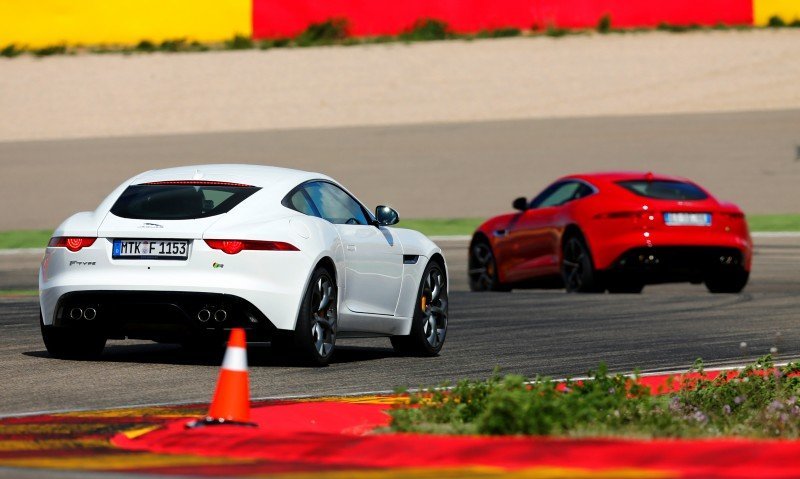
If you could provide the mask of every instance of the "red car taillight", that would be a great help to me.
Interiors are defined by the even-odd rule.
[[[98,239],[94,237],[52,237],[48,243],[48,247],[65,247],[72,252],[76,252],[85,247],[90,247]]]
[[[299,249],[293,245],[285,242],[267,241],[239,240],[216,240],[206,239],[205,242],[213,249],[217,249],[229,254],[236,254],[244,250],[257,250],[280,251],[299,251]]]

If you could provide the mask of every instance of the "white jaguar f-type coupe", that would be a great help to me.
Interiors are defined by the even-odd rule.
[[[282,354],[291,354],[314,365],[326,365],[331,359],[338,337],[388,336],[395,350],[406,355],[438,355],[445,339],[448,321],[448,275],[441,249],[419,232],[391,227],[400,220],[396,211],[386,206],[378,206],[374,215],[344,187],[326,175],[282,168],[248,165],[203,165],[149,171],[131,178],[118,187],[93,211],[74,214],[57,228],[46,250],[39,276],[41,328],[44,343],[51,356],[62,358],[90,358],[100,355],[108,339],[144,339],[185,344],[190,347],[219,344],[232,327],[245,328],[251,341],[268,341]]]

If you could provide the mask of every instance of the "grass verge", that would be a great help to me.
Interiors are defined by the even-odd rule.
[[[27,297],[38,296],[38,290],[18,290],[12,289],[8,290],[0,289],[0,298],[7,297]]]
[[[417,230],[428,236],[442,236],[471,235],[486,218],[456,218],[440,219],[401,219],[398,227],[407,228]],[[784,214],[782,215],[747,215],[748,222],[752,232],[800,232],[800,214]],[[49,240],[52,230],[15,230],[11,231],[0,232],[0,249],[23,248],[44,248]]]
[[[0,249],[27,248],[44,248],[47,244],[51,236],[52,230],[14,230],[0,232]]]
[[[431,389],[410,395],[410,405],[397,406],[391,410],[391,429],[396,432],[413,432],[459,434],[560,436],[564,437],[613,436],[640,438],[694,438],[705,437],[800,438],[800,376],[800,363],[775,368],[770,356],[766,356],[731,378],[723,373],[711,380],[703,374],[701,361],[696,364],[696,376],[682,376],[679,392],[653,395],[649,388],[626,376],[609,374],[604,366],[589,373],[589,380],[560,382],[538,377],[530,383],[521,375],[495,376],[485,381],[461,381],[451,390]]]
[[[544,27],[534,25],[525,30],[513,27],[504,27],[472,33],[454,32],[447,23],[434,18],[419,19],[406,31],[393,36],[354,37],[349,34],[349,24],[346,19],[334,18],[313,24],[294,38],[283,38],[255,41],[248,36],[236,35],[226,41],[214,43],[202,43],[181,38],[169,39],[159,42],[144,39],[135,45],[107,45],[69,46],[62,44],[33,48],[18,44],[0,45],[0,57],[12,58],[25,54],[41,57],[55,55],[83,53],[103,54],[108,53],[137,54],[159,52],[189,52],[256,49],[267,50],[275,48],[338,45],[344,46],[393,42],[410,42],[452,40],[472,40],[480,38],[496,38],[517,36],[558,38],[570,35],[580,35],[595,31],[601,34],[616,33],[620,34],[662,31],[677,33],[711,30],[751,30],[769,28],[800,28],[800,20],[786,21],[779,17],[772,17],[767,27],[719,24],[712,26],[703,26],[695,24],[681,25],[664,23],[648,28],[614,28],[611,15],[605,15],[599,19],[595,28],[567,29],[552,25]]]

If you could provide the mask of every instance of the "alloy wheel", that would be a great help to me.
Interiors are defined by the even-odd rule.
[[[420,300],[420,307],[424,315],[423,322],[423,333],[428,343],[432,348],[437,349],[444,341],[447,330],[447,318],[448,304],[446,296],[445,280],[442,272],[437,268],[432,268],[428,273],[423,284],[422,294]]]
[[[326,357],[330,355],[334,347],[337,328],[336,293],[336,289],[331,278],[327,275],[322,275],[318,280],[312,293],[311,303],[312,307],[311,328],[311,338],[314,344],[315,350],[320,357]]]
[[[495,281],[496,269],[496,265],[493,254],[489,245],[483,242],[477,242],[472,249],[472,256],[469,267],[469,274],[473,284],[477,286],[482,290],[489,291],[493,289]]]
[[[567,291],[580,291],[583,285],[584,267],[587,252],[578,238],[572,238],[567,241],[563,252],[562,267],[564,280]]]

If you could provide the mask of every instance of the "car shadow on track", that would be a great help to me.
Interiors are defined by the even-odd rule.
[[[100,358],[93,360],[75,362],[104,363],[125,363],[208,366],[220,366],[224,355],[224,349],[200,351],[187,350],[178,345],[153,343],[154,344],[107,345]],[[351,346],[338,346],[330,365],[356,363],[400,356],[390,348]],[[288,367],[305,368],[309,366],[293,358],[282,356],[274,352],[268,344],[264,343],[248,344],[248,363],[250,367]],[[51,357],[46,350],[22,352],[25,356],[61,361],[69,361]]]

